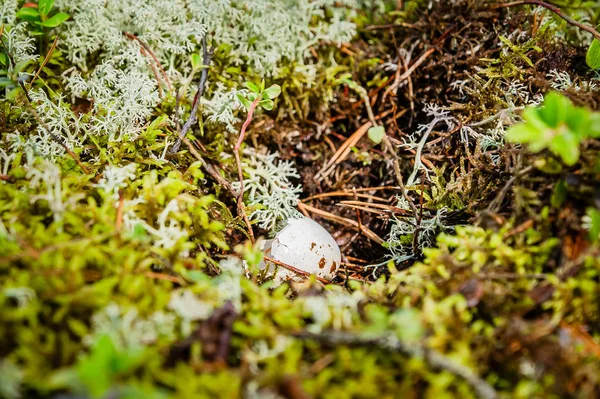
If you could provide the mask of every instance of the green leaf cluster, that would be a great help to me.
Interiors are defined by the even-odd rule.
[[[580,146],[585,139],[592,138],[600,138],[600,113],[592,112],[585,108],[576,106],[565,96],[556,92],[550,92],[541,107],[529,107],[523,113],[524,122],[512,127],[507,133],[506,137],[508,141],[526,144],[531,152],[538,152],[547,149],[555,155],[560,157],[565,164],[569,166],[576,164],[580,156]]]
[[[39,0],[36,8],[34,4],[28,3],[19,10],[16,15],[19,19],[30,22],[36,27],[32,34],[35,35],[41,35],[44,33],[43,28],[54,28],[60,25],[68,19],[69,15],[63,12],[60,12],[50,15],[52,9],[54,5],[54,0]]]
[[[274,100],[281,92],[281,86],[274,84],[265,89],[265,83],[263,79],[259,86],[251,82],[245,82],[244,86],[250,91],[248,94],[238,93],[236,95],[238,99],[248,111],[250,108],[252,103],[257,100],[260,99],[257,105],[268,111],[272,110],[274,106]]]

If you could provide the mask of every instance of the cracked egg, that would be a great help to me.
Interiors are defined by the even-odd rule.
[[[327,280],[331,280],[339,267],[341,260],[341,252],[334,238],[321,225],[309,218],[290,219],[284,228],[276,234],[274,238],[265,242],[264,247],[265,256],[285,264]],[[280,266],[274,279],[278,283],[288,280],[300,280],[305,277]],[[270,273],[277,267],[272,263],[267,262]]]

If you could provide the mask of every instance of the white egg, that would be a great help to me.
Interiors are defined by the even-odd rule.
[[[341,262],[341,253],[339,247],[334,239],[321,225],[309,218],[290,219],[282,230],[278,232],[274,238],[265,242],[264,249],[265,256],[321,278],[329,280],[333,278]],[[305,277],[280,265],[274,280],[278,283],[291,279],[299,280]],[[275,270],[276,265],[268,262],[269,271]]]

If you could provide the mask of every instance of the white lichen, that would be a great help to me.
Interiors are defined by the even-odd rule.
[[[296,208],[302,188],[292,183],[290,179],[296,179],[300,177],[292,163],[288,161],[278,160],[280,154],[274,153],[265,155],[249,150],[244,152],[243,169],[245,175],[244,184],[244,191],[247,196],[249,206],[253,208],[249,216],[251,220],[258,221],[259,228],[273,232],[278,225],[290,218],[302,216]],[[234,187],[239,190],[239,182]]]
[[[141,317],[137,309],[133,308],[125,309],[115,303],[111,303],[103,309],[93,315],[91,321],[91,333],[85,337],[83,341],[86,345],[91,346],[101,337],[107,335],[111,338],[112,342],[120,348],[137,348],[154,343],[160,339],[171,341],[175,339],[175,316],[167,314],[161,311],[156,312],[145,318]]]
[[[119,194],[119,190],[126,187],[128,182],[136,177],[135,173],[137,168],[137,164],[129,164],[123,167],[113,166],[106,167],[102,177],[95,186],[104,191],[115,202],[115,206],[118,206]]]
[[[83,194],[78,193],[67,192],[63,188],[60,168],[55,164],[46,160],[42,160],[34,167],[28,169],[27,178],[30,179],[30,188],[43,193],[30,196],[30,202],[44,201],[52,213],[55,222],[61,222],[66,211],[73,208],[78,201],[83,198]]]

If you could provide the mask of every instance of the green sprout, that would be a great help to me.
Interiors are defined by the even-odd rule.
[[[536,153],[546,149],[555,155],[559,156],[566,165],[572,166],[579,160],[581,143],[588,138],[600,138],[600,113],[595,113],[585,108],[576,106],[566,97],[556,92],[551,92],[547,96],[542,106],[538,108],[534,107],[527,108],[523,113],[524,122],[511,128],[506,137],[508,141],[526,144],[531,151]]]
[[[33,26],[32,36],[41,36],[45,33],[44,28],[54,28],[60,25],[69,18],[69,15],[63,12],[59,12],[52,15],[50,13],[54,5],[54,0],[39,0],[36,9],[35,4],[27,3],[17,12],[16,17],[22,20],[30,22]]]
[[[273,100],[282,92],[280,86],[275,84],[266,89],[264,79],[259,86],[251,82],[247,82],[243,85],[251,91],[245,95],[238,93],[237,96],[238,100],[243,104],[247,111],[258,106],[266,110],[272,110],[274,106]],[[256,105],[252,106],[254,102],[258,102]]]
[[[586,62],[588,66],[592,69],[600,69],[600,40],[594,39],[587,51],[586,56]]]

